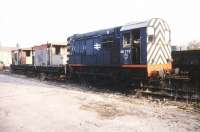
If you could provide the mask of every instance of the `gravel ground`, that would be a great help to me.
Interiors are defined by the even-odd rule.
[[[143,98],[139,99],[132,96],[126,96],[115,93],[103,93],[86,90],[87,89],[73,84],[66,84],[47,82],[48,81],[41,82],[36,79],[28,78],[24,76],[9,74],[11,75],[0,74],[0,132],[92,132],[96,131],[101,132],[103,131],[114,132],[118,131],[123,132],[173,132],[200,131],[200,113],[196,112],[190,107],[184,107],[186,104],[174,102],[168,102],[162,103],[158,101],[157,102],[148,100]]]

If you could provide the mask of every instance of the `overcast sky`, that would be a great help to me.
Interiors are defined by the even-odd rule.
[[[18,42],[23,48],[48,42],[62,42],[66,41],[67,37],[76,33],[81,33],[125,24],[134,21],[138,21],[148,19],[154,17],[160,17],[167,21],[171,29],[172,35],[172,44],[180,45],[181,44],[193,40],[200,40],[200,0],[0,0],[0,41],[3,46],[15,46]]]

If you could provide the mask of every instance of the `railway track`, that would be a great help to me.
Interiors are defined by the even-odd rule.
[[[165,82],[162,81],[158,83],[160,84],[154,85],[146,85],[142,86],[140,90],[137,91],[142,95],[147,97],[150,96],[162,99],[180,100],[183,100],[189,102],[200,102],[200,95],[199,84],[198,80],[192,80],[188,77],[184,76],[175,76],[172,78],[170,78]]]
[[[186,74],[185,72],[179,75],[173,75],[169,76],[164,80],[151,80],[150,83],[146,84],[139,88],[138,87],[130,88],[130,86],[126,86],[129,88],[127,88],[120,85],[124,82],[116,82],[115,87],[114,85],[110,85],[106,82],[105,85],[103,80],[93,80],[89,82],[85,82],[87,81],[83,79],[85,78],[76,78],[74,83],[78,83],[82,86],[91,87],[89,88],[94,87],[91,89],[100,89],[96,91],[108,91],[118,92],[126,94],[135,94],[135,92],[131,91],[135,91],[145,97],[149,96],[161,99],[182,100],[184,100],[188,102],[200,102],[200,91],[199,87],[200,87],[198,79],[192,81],[187,72]],[[42,81],[46,79],[49,80],[53,80],[65,82],[66,81],[70,82],[69,78],[63,77],[61,80],[60,76],[56,76],[52,74],[54,76],[43,74],[39,74],[39,79]],[[20,70],[19,72],[16,73],[20,73]],[[28,76],[30,76],[29,73]],[[99,83],[99,84],[96,83],[100,82]]]

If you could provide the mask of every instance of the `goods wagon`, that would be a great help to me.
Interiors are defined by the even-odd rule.
[[[22,49],[15,51],[12,52],[13,56],[12,57],[13,62],[11,66],[12,71],[15,72],[20,73],[25,73],[33,75],[40,75],[38,76],[44,78],[44,76],[53,76],[57,77],[66,73],[65,71],[67,71],[65,69],[68,57],[67,59],[67,55],[68,53],[67,49],[67,45],[62,43],[56,44],[50,43],[46,43],[48,44],[44,44],[37,46],[35,46],[29,49]],[[28,61],[24,61],[28,59],[27,57],[30,57],[32,61],[32,63],[28,63]]]
[[[176,91],[181,91],[181,96],[186,95],[185,97],[192,100],[199,101],[200,99],[200,50],[185,50],[183,51],[173,51],[172,53],[173,63],[173,68],[175,72],[178,76],[174,82]]]
[[[70,47],[69,64],[70,74],[79,76],[84,75],[105,76],[109,76],[115,79],[130,80],[128,81],[147,79],[154,76],[164,76],[164,74],[170,71],[172,67],[171,60],[170,30],[168,24],[163,20],[159,18],[154,18],[149,20],[140,22],[126,24],[126,25],[103,30],[82,34],[76,34],[68,38],[68,43]]]
[[[0,47],[0,62],[1,64],[0,65],[4,65],[4,67],[9,67],[12,63],[12,56],[11,51],[15,49],[16,48],[8,47]],[[0,69],[2,69],[1,67]]]
[[[23,65],[28,64],[26,65],[31,65],[33,64],[32,55],[32,49],[30,48],[22,48],[24,49],[12,50],[12,64],[15,65]]]
[[[34,56],[34,66],[52,66],[65,65],[67,62],[67,45],[65,44],[56,44],[49,43],[45,44],[37,46],[32,47]]]
[[[179,72],[188,72],[192,78],[192,80],[195,80],[200,78],[200,50],[186,50],[184,51],[174,51],[172,52],[173,62],[173,69],[178,68]]]

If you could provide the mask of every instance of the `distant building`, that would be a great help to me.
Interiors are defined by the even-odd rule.
[[[11,51],[16,49],[17,48],[9,47],[0,47],[0,62],[2,63],[7,67],[9,67],[12,63],[12,56]]]

